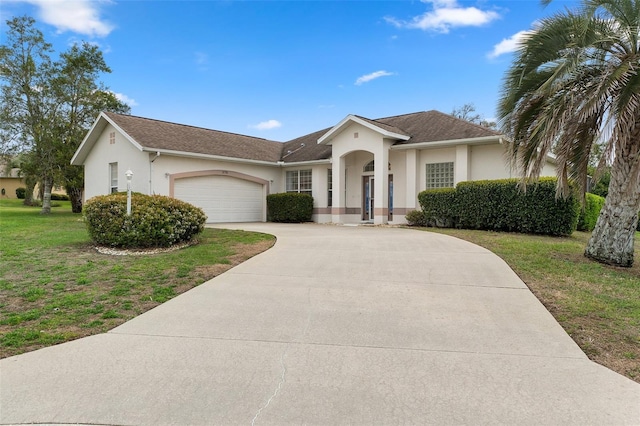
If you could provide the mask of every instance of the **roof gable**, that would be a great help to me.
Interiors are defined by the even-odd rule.
[[[354,115],[348,115],[336,125],[318,139],[317,144],[330,144],[332,139],[352,123],[356,123],[366,127],[378,133],[387,138],[404,141],[408,140],[410,136],[398,128],[390,124],[368,119]]]

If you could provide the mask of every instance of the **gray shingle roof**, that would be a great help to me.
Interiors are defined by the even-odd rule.
[[[331,159],[332,150],[330,145],[316,143],[319,139],[332,128],[328,128],[282,143],[254,137],[133,116],[110,113],[105,114],[144,148],[185,152],[270,162],[284,161],[288,163]],[[462,120],[447,114],[433,110],[383,118],[374,120],[359,116],[357,117],[385,130],[404,135],[411,136],[409,140],[396,142],[396,144],[410,144],[495,136],[500,136],[499,132]]]

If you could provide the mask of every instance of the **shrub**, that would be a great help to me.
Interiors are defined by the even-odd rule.
[[[26,195],[26,188],[22,187],[18,187],[16,190],[16,195],[18,199],[25,199]]]
[[[427,218],[422,210],[413,210],[408,212],[405,216],[406,221],[409,226],[414,226],[423,227],[427,226]]]
[[[65,194],[61,194],[53,193],[51,195],[51,200],[58,201],[69,201],[69,196]]]
[[[423,210],[427,226],[446,227],[453,227],[457,217],[455,206],[456,189],[452,188],[441,188],[439,189],[432,189],[421,192],[418,196],[419,203]]]
[[[556,235],[569,235],[575,230],[578,218],[579,204],[574,195],[561,199],[556,199],[556,178],[541,178],[538,182],[528,185],[526,192],[519,190],[517,179],[464,182],[459,183],[455,190],[450,189],[447,197],[435,194],[431,191],[424,191],[419,194],[420,203],[429,219],[440,219],[440,226],[539,234]]]
[[[84,216],[90,236],[96,243],[109,246],[126,248],[139,247],[166,247],[179,243],[189,241],[203,230],[206,218],[203,210],[185,202],[164,196],[151,196],[134,193],[132,197],[131,215],[127,216],[126,212],[127,196],[123,194],[116,194],[94,197],[85,203]]]
[[[271,194],[267,196],[267,216],[269,221],[276,222],[298,223],[311,221],[313,212],[313,198],[311,195],[299,193],[279,193],[275,194]]]
[[[594,228],[599,215],[605,201],[603,197],[590,193],[585,193],[585,202],[583,207],[580,212],[577,226],[577,230],[582,231],[591,232]]]

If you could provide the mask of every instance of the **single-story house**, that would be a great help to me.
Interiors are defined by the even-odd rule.
[[[405,223],[404,214],[419,207],[417,193],[428,188],[452,187],[462,181],[518,177],[505,159],[502,134],[437,111],[427,111],[376,119],[349,115],[334,126],[283,143],[259,138],[139,117],[106,112],[101,113],[74,155],[72,164],[85,166],[85,198],[127,190],[126,170],[132,170],[131,190],[143,193],[165,195],[186,201],[204,209],[209,222],[245,222],[266,220],[266,196],[271,193],[296,192],[312,194],[314,201],[313,220],[322,223]],[[551,157],[542,175],[555,175]]]

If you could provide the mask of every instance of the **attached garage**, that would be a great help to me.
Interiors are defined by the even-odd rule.
[[[221,171],[211,171],[200,173],[191,173],[172,176],[173,186],[173,197],[190,203],[203,209],[206,215],[208,223],[241,222],[260,222],[265,220],[266,194],[266,181],[237,173]]]

